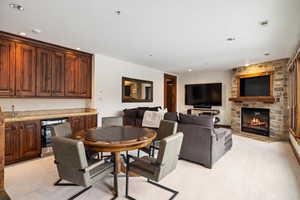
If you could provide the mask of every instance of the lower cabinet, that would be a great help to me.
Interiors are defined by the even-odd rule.
[[[32,120],[34,121],[10,122],[5,124],[5,163],[6,165],[18,162],[19,161],[27,160],[32,158],[39,157],[41,153],[41,127],[40,120]],[[71,117],[67,120],[70,122],[73,133],[75,133],[97,127],[97,115],[88,115],[86,116],[81,116]]]
[[[69,120],[68,120],[71,126],[73,134],[84,130],[88,130],[88,129],[97,127],[97,115],[89,115],[85,116],[82,116],[70,117]]]
[[[5,164],[9,164],[20,161],[29,159],[34,158],[39,156],[41,152],[41,142],[40,123],[39,119],[34,121],[14,122],[5,124]]]
[[[96,128],[97,126],[97,115],[88,115],[90,116],[86,116],[85,119],[85,129],[87,130],[92,128]]]

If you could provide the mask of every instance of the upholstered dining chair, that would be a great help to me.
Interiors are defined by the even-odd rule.
[[[86,157],[84,145],[82,141],[76,140],[70,138],[54,136],[52,139],[53,143],[53,148],[55,159],[59,176],[59,180],[53,185],[58,186],[82,186],[85,188],[79,192],[71,197],[70,200],[75,198],[86,191],[91,188],[93,184],[105,176],[113,172],[114,164],[110,162],[94,161],[88,161]],[[72,183],[59,183],[63,180],[71,182]]]
[[[141,158],[136,157],[132,156],[127,153],[127,158],[126,162],[127,164],[126,169],[127,167],[126,174],[126,197],[129,199],[135,199],[129,195],[129,177],[128,175],[130,171],[138,174],[142,176],[147,178],[148,182],[154,185],[162,188],[173,193],[170,199],[173,199],[179,192],[169,188],[168,188],[157,183],[169,174],[176,168],[181,147],[183,139],[183,132],[179,132],[175,134],[167,137],[161,140],[159,149],[158,158],[156,159],[151,157],[145,156]],[[135,161],[129,162],[131,157]]]
[[[55,125],[50,127],[52,135],[53,136],[67,137],[71,137],[72,135],[72,131],[71,126],[69,122],[66,122],[61,124]]]
[[[148,155],[153,157],[155,153],[156,152],[154,151],[159,149],[159,142],[163,139],[169,136],[173,135],[178,132],[177,131],[178,123],[174,121],[166,120],[161,120],[159,127],[157,131],[157,135],[156,139],[152,142],[152,144],[146,147],[142,148],[138,150],[138,158],[140,154],[140,150],[144,152],[150,154]]]
[[[51,126],[50,128],[51,130],[52,136],[56,136],[63,137],[71,138],[73,135],[72,129],[70,123],[68,122],[67,122],[60,124]],[[89,160],[100,159],[99,154],[98,152],[90,151],[91,150],[86,150],[86,155],[88,159]]]

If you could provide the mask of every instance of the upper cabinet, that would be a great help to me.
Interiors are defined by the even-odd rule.
[[[42,42],[25,38],[2,32],[0,32],[0,97],[47,97],[51,98],[55,97],[76,98],[91,98],[92,70],[92,55],[87,53],[81,52]]]
[[[37,96],[51,96],[52,94],[52,59],[53,55],[52,52],[46,49],[38,48],[37,53]]]
[[[36,92],[36,48],[32,46],[25,44],[21,43],[17,43],[16,46],[16,96],[25,97],[30,97],[35,96]]]
[[[15,75],[14,77],[15,71],[15,43],[8,40],[2,39],[0,37],[0,97],[3,96],[13,96],[15,93]]]
[[[52,96],[60,97],[65,95],[65,56],[63,52],[54,52],[52,59]]]
[[[65,94],[66,96],[77,97],[84,97],[88,98],[91,97],[91,65],[91,59],[88,57],[84,55],[78,54],[68,54],[66,55],[65,74]]]

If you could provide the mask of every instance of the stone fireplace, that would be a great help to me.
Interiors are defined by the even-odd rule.
[[[233,132],[242,133],[248,133],[257,134],[279,139],[288,139],[288,129],[287,90],[288,79],[287,66],[288,59],[281,59],[273,61],[241,67],[233,69],[231,98],[236,100],[232,100],[231,113],[231,127]],[[272,75],[270,91],[272,98],[268,98],[261,101],[257,98],[235,98],[240,96],[238,87],[240,83],[237,77],[244,75],[259,73],[264,73],[267,72],[272,72]],[[252,109],[252,114],[247,113]],[[245,117],[245,113],[250,115]]]
[[[270,129],[269,122],[270,124],[269,115],[269,109],[255,108],[244,108],[244,106],[241,110],[242,115],[241,116],[241,130],[245,132],[255,133],[256,134],[265,136],[269,136],[269,127]]]

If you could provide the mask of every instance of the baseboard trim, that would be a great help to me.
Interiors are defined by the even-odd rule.
[[[300,157],[292,143],[290,139],[289,138],[289,142],[293,151],[294,154],[297,160],[299,165],[300,165]]]

